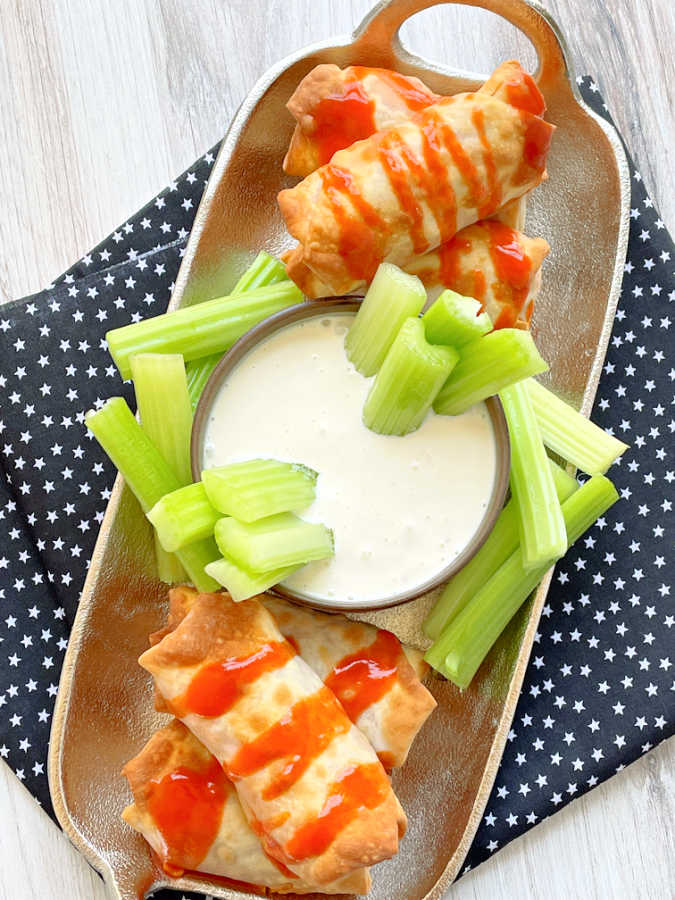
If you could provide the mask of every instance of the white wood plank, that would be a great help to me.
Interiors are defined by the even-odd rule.
[[[273,61],[311,41],[350,31],[370,7],[368,0],[104,0],[2,0],[0,14],[0,302],[40,289],[217,140],[251,84]],[[673,858],[673,769],[675,745],[672,741],[528,834],[456,884],[451,894],[459,900],[520,896],[556,898],[663,897],[673,895],[668,860]],[[675,168],[671,152],[675,140],[675,65],[671,48],[675,7],[669,0],[644,0],[640,4],[614,0],[548,0],[569,42],[577,71],[594,73],[668,227],[675,228]],[[15,900],[49,896],[59,900],[97,900],[104,897],[102,884],[4,766],[0,766],[0,899]],[[446,7],[421,13],[403,28],[403,39],[416,53],[469,69],[486,71],[505,56],[520,55],[529,63],[533,52],[513,29],[480,9]]]

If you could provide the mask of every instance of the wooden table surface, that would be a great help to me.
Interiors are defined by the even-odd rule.
[[[249,86],[272,62],[309,42],[350,31],[370,7],[367,0],[61,0],[1,0],[0,15],[0,302],[39,290],[159,190],[221,136]],[[454,899],[513,897],[582,898],[665,898],[673,895],[674,745],[671,741],[551,818],[460,881],[450,892]],[[670,0],[546,0],[570,43],[577,72],[594,74],[668,228],[675,230],[674,85],[675,4]],[[0,772],[0,900],[103,900],[103,885],[2,764]],[[447,7],[422,13],[404,27],[404,38],[419,54],[474,71],[489,71],[498,61],[516,55],[532,66],[533,48],[512,28],[483,10]]]

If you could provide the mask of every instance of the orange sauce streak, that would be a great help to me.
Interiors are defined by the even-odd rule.
[[[295,703],[285,716],[252,741],[242,746],[227,766],[227,773],[232,780],[253,774],[273,762],[279,760],[286,760],[286,764],[279,774],[262,790],[262,798],[267,801],[278,797],[294,785],[313,761],[326,749],[336,736],[349,731],[350,723],[331,691],[323,686],[319,691]]]
[[[379,630],[373,643],[340,660],[325,679],[325,684],[338,698],[350,719],[355,722],[365,710],[384,696],[397,678],[397,667],[401,657],[401,646],[398,638],[389,631]]]
[[[477,132],[483,149],[483,159],[487,177],[487,184],[488,194],[483,205],[478,210],[479,218],[484,218],[491,214],[500,206],[502,193],[493,152],[485,131],[484,115],[482,108],[475,108],[472,113],[472,121]]]
[[[473,289],[470,296],[481,302],[482,309],[483,307],[484,309],[487,290],[487,283],[485,275],[483,271],[479,269],[475,269],[473,272]]]
[[[303,860],[323,853],[330,845],[341,831],[352,821],[361,809],[375,809],[387,797],[390,787],[380,763],[370,763],[350,768],[339,780],[332,785],[326,800],[316,819],[311,820],[299,828],[286,844],[286,853],[294,860]]]
[[[292,647],[286,641],[265,643],[258,651],[248,656],[229,658],[211,663],[201,668],[193,678],[183,696],[175,699],[171,703],[172,711],[181,718],[190,712],[205,717],[214,717],[222,715],[228,711],[242,695],[246,686],[256,680],[265,673],[280,668],[295,655]]]
[[[215,757],[204,770],[198,771],[185,767],[179,767],[158,780],[150,782],[147,804],[148,810],[166,842],[166,854],[162,862],[168,874],[175,875],[176,871],[186,868],[196,868],[206,856],[218,832],[227,796],[225,775]]]
[[[424,191],[426,200],[437,222],[442,242],[453,236],[457,229],[457,199],[442,155],[443,147],[437,123],[432,119],[425,118],[421,123],[422,150],[425,164],[415,168],[415,174]]]
[[[384,255],[381,248],[383,238],[389,231],[387,224],[373,207],[365,199],[355,183],[351,173],[334,165],[327,165],[318,170],[338,228],[339,252],[351,276],[358,280],[371,281]],[[347,197],[355,211],[356,215],[344,204]]]
[[[458,234],[455,238],[441,245],[438,249],[440,261],[439,281],[446,287],[459,291],[463,273],[462,256],[471,250],[471,241]]]
[[[527,72],[522,72],[519,77],[506,82],[505,87],[507,102],[512,106],[541,117],[546,109],[544,97],[531,76]]]
[[[520,115],[524,126],[522,159],[513,179],[516,186],[532,179],[533,171],[539,175],[544,173],[546,166],[546,159],[553,133],[553,127],[542,119],[521,110]]]
[[[320,166],[328,163],[336,151],[346,148],[357,141],[368,137],[375,132],[375,105],[373,100],[368,97],[360,81],[352,81],[345,84],[342,93],[330,95],[321,99],[313,112],[315,130],[312,137],[316,144]]]
[[[439,118],[438,123],[441,140],[451,157],[456,168],[468,188],[468,193],[464,201],[464,205],[482,209],[487,201],[487,191],[483,183],[478,169],[475,165],[450,126]]]
[[[387,176],[390,185],[407,219],[414,250],[416,254],[424,253],[429,247],[429,243],[426,238],[423,225],[423,212],[411,187],[408,167],[405,160],[412,154],[406,154],[406,143],[401,139],[398,130],[384,132],[378,143],[377,150],[380,162]]]
[[[375,71],[381,79],[387,83],[405,103],[410,111],[419,111],[439,100],[438,96],[429,91],[423,89],[412,82],[405,76],[395,71],[384,69],[371,70]],[[369,70],[364,67],[354,67],[355,70],[367,74]]]
[[[483,223],[483,227],[487,229],[490,237],[489,251],[498,279],[509,291],[500,292],[499,298],[503,308],[494,324],[494,328],[513,327],[525,302],[530,288],[532,261],[523,249],[519,241],[517,232],[501,222],[491,221]]]

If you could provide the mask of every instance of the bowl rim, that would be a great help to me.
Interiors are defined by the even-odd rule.
[[[499,397],[495,395],[485,401],[491,421],[496,448],[496,468],[492,491],[483,516],[471,539],[451,563],[422,584],[408,590],[373,601],[338,604],[310,596],[280,584],[269,589],[284,598],[315,609],[345,613],[384,609],[412,601],[443,585],[469,562],[487,540],[503,507],[509,485],[511,451],[507,423]],[[275,333],[304,319],[325,315],[358,311],[362,298],[351,294],[307,301],[284,309],[268,317],[249,330],[225,353],[212,372],[201,394],[194,414],[190,450],[192,474],[195,481],[201,481],[203,445],[210,409],[224,380],[255,346]]]

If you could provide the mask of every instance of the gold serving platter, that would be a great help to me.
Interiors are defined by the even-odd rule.
[[[243,887],[192,877],[171,881],[149,855],[146,843],[119,819],[130,795],[119,771],[162,720],[152,709],[150,678],[136,663],[150,633],[160,627],[166,614],[165,588],[154,579],[151,529],[133,498],[118,478],[100,531],[66,655],[53,721],[48,774],[55,811],[66,835],[100,873],[116,900],[137,900],[161,886],[200,891],[231,900],[255,897]],[[463,0],[489,10],[512,22],[531,40],[539,59],[537,80],[547,99],[547,118],[557,125],[548,165],[550,180],[536,191],[528,207],[527,232],[545,237],[552,246],[533,322],[535,340],[550,365],[549,382],[568,401],[588,415],[593,402],[618,299],[628,233],[629,173],[617,132],[583,104],[571,74],[563,39],[548,13],[527,0]],[[284,104],[301,78],[318,63],[378,65],[420,77],[437,93],[449,94],[476,87],[483,78],[425,62],[402,49],[397,32],[408,17],[440,0],[383,0],[352,35],[315,44],[278,63],[252,88],[227,133],[199,208],[171,302],[172,308],[224,294],[260,248],[276,254],[289,244],[276,203],[276,192],[292,183],[280,170],[293,126]],[[409,830],[398,857],[376,866],[370,900],[434,900],[441,897],[457,875],[477,829],[499,765],[551,576],[509,625],[466,692],[438,678],[429,685],[439,705],[416,741],[405,768],[394,776],[394,787],[409,817]],[[434,596],[427,596],[393,609],[360,615],[396,632],[403,640],[422,645],[420,622]]]

